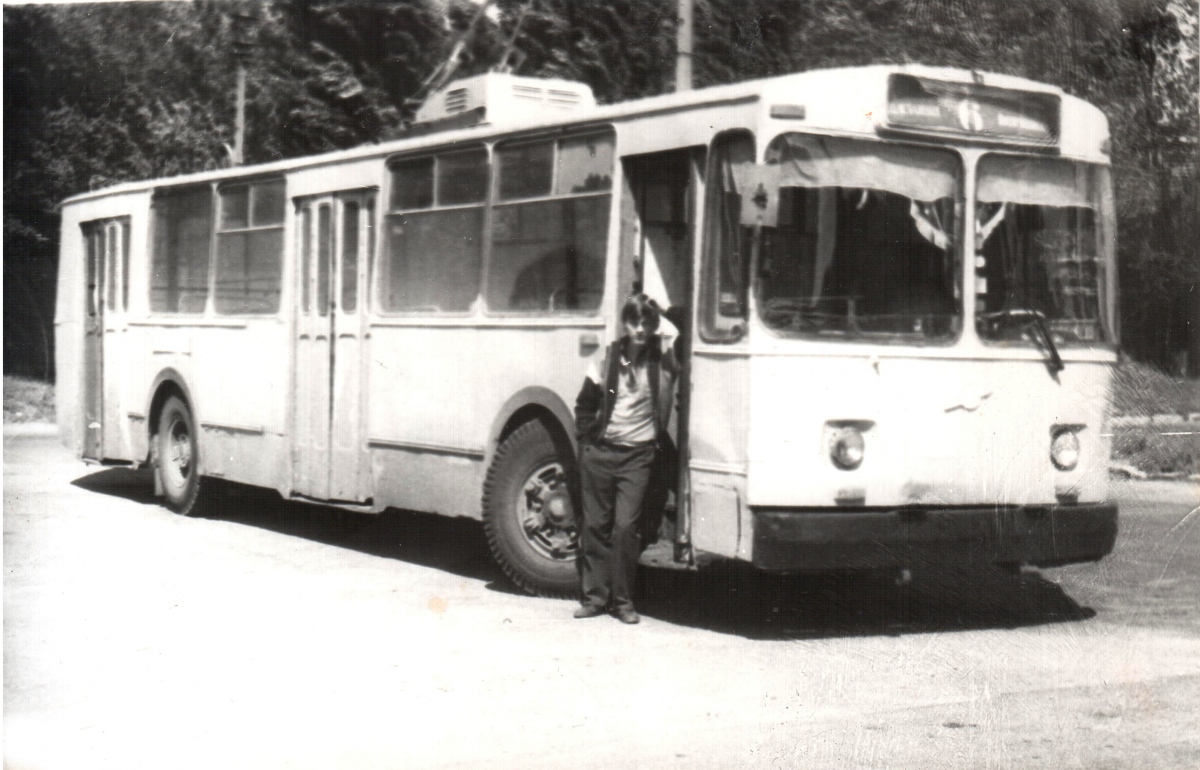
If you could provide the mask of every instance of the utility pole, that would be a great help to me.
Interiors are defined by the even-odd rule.
[[[233,50],[237,63],[236,112],[234,147],[229,149],[232,166],[240,166],[244,161],[246,66],[255,48],[255,17],[252,12],[240,11],[233,14]]]
[[[691,90],[693,83],[693,52],[694,30],[694,0],[678,0],[677,54],[675,78],[675,91],[682,91]]]

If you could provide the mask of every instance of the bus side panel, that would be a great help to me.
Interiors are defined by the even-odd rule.
[[[486,361],[504,354],[495,350],[481,358],[478,330],[464,326],[393,326],[377,323],[372,324],[369,347],[367,443],[371,453],[372,480],[376,505],[478,518],[485,449],[479,435],[475,396],[478,375],[488,376]]]
[[[429,450],[406,449],[398,447],[376,445],[371,448],[371,470],[375,493],[374,504],[382,508],[388,507],[476,519],[481,519],[480,502],[485,469],[481,458],[471,458]]]
[[[80,230],[80,205],[70,205],[63,208],[61,218],[60,245],[55,318],[56,416],[60,441],[78,456],[82,454],[82,396],[84,384],[83,345],[83,323],[86,259],[83,239]]]
[[[572,409],[587,372],[589,362],[595,361],[598,367],[606,349],[604,329],[594,326],[563,326],[543,329],[515,328],[480,329],[481,351],[497,360],[497,365],[490,367],[484,362],[480,386],[477,392],[477,413],[486,419],[476,434],[485,438],[492,421],[512,395],[532,386],[544,387],[556,394],[567,407]],[[564,431],[573,432],[573,424],[562,425]]]
[[[750,511],[745,502],[749,416],[749,359],[742,353],[700,348],[696,350],[692,359],[692,386],[689,433],[689,463],[692,501],[691,534],[693,545],[700,550],[728,557],[749,556]]]
[[[207,327],[190,329],[193,370],[191,386],[196,420],[200,423],[201,452],[204,472],[244,483],[273,488],[286,488],[289,464],[287,443],[284,439],[288,431],[287,414],[290,354],[288,325],[281,319],[271,318],[246,318],[244,328]]]

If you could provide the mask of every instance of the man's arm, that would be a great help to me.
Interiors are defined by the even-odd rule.
[[[589,366],[587,375],[577,396],[574,410],[576,437],[581,441],[592,437],[594,433],[598,431],[603,398],[603,391],[598,370],[594,362]]]

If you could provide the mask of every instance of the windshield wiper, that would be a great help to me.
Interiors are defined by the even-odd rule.
[[[1049,331],[1044,314],[1039,310],[1020,308],[1011,308],[981,315],[984,319],[1007,318],[1021,320],[1032,326],[1038,333],[1049,355],[1048,365],[1053,375],[1064,369],[1064,364]]]

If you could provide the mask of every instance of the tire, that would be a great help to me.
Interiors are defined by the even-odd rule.
[[[576,469],[570,450],[559,447],[542,421],[533,420],[519,427],[498,447],[485,479],[482,502],[484,530],[494,559],[516,585],[530,594],[556,598],[578,597],[579,585],[575,561],[579,543],[572,494]]]
[[[155,438],[157,448],[155,470],[159,484],[169,509],[181,515],[195,515],[201,511],[201,477],[199,471],[199,452],[196,425],[188,404],[177,396],[171,396],[166,401],[160,416],[158,432]]]

